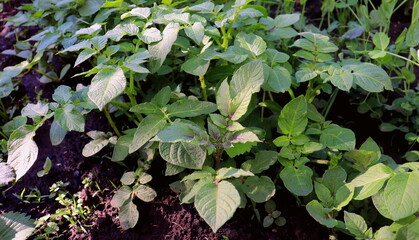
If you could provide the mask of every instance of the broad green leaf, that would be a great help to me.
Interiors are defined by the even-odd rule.
[[[374,239],[387,240],[394,240],[395,238],[395,233],[392,231],[390,226],[383,226],[385,227],[381,227],[378,231],[376,231],[374,235]]]
[[[160,110],[159,106],[152,102],[146,102],[144,103],[138,104],[131,108],[130,111],[136,113],[140,113],[149,114],[158,113]]]
[[[229,112],[231,99],[230,90],[229,84],[228,83],[226,78],[221,84],[217,92],[216,97],[217,107],[221,114],[225,116],[229,116]]]
[[[56,44],[61,36],[61,34],[57,32],[50,32],[46,34],[45,34],[41,41],[40,41],[38,46],[37,48],[37,52],[40,52],[48,47],[53,44]]]
[[[373,42],[376,47],[381,50],[385,50],[389,44],[390,42],[390,38],[383,32],[378,32],[380,33],[376,33],[373,38]]]
[[[117,141],[114,147],[113,153],[112,156],[112,161],[121,161],[125,159],[128,156],[129,152],[129,147],[132,143],[133,137],[132,135],[122,135]]]
[[[151,100],[151,102],[155,104],[160,107],[164,107],[170,100],[170,96],[172,91],[170,87],[168,86],[167,86],[163,88],[156,94],[154,96]]]
[[[208,143],[209,137],[207,133],[203,129],[196,125],[189,123],[179,122],[171,125],[160,132],[157,135],[158,140],[162,142],[168,142],[172,143],[181,142],[204,144]]]
[[[96,139],[91,141],[83,147],[82,154],[84,157],[90,157],[94,155],[104,148],[104,147],[108,145],[109,141],[110,140],[106,139],[100,138],[101,139]]]
[[[356,166],[362,170],[367,169],[373,162],[376,157],[376,154],[373,152],[372,151],[360,150],[354,149],[356,150],[350,150],[349,152],[345,153],[345,156],[353,160],[354,161]]]
[[[304,166],[298,167],[300,168],[292,167],[285,167],[280,173],[280,177],[282,181],[283,181],[285,186],[289,191],[298,196],[305,196],[312,192],[313,190],[313,186],[311,176],[312,178],[313,172],[309,167],[302,165]]]
[[[86,17],[86,16],[90,16],[94,14],[101,9],[101,7],[105,2],[105,0],[88,0],[83,4],[85,5],[81,6],[78,10],[81,16]]]
[[[362,216],[352,213],[345,211],[344,212],[344,219],[346,227],[346,229],[358,239],[365,239],[365,235],[368,229],[367,225],[365,221]]]
[[[152,179],[152,175],[148,174],[149,173],[142,172],[139,177],[139,181],[141,184],[145,184],[149,183]]]
[[[371,162],[374,163],[375,163],[379,161],[381,157],[381,150],[377,143],[370,137],[360,146],[360,150],[362,150],[371,151],[375,153],[375,159]]]
[[[184,29],[187,36],[193,40],[197,45],[200,45],[204,36],[205,33],[203,24],[200,22],[195,22],[193,25]]]
[[[206,177],[208,178],[203,178],[196,182],[190,190],[183,195],[180,195],[180,199],[182,204],[185,203],[190,203],[194,202],[194,199],[198,191],[204,186],[208,184],[212,184],[214,180],[213,177]]]
[[[333,199],[331,191],[324,185],[316,181],[314,183],[314,189],[317,197],[323,205],[327,207],[331,207],[333,204]]]
[[[307,104],[305,99],[303,95],[302,95],[292,100],[286,105],[284,107],[281,112],[278,120],[278,124],[283,134],[291,135],[296,136],[302,133],[305,129],[308,122],[307,113]]]
[[[75,62],[74,67],[75,67],[87,60],[91,57],[97,53],[96,51],[90,48],[87,48],[80,52]]]
[[[269,177],[265,176],[261,176],[260,178],[256,176],[252,176],[247,178],[245,182],[243,183],[242,188],[243,191],[249,198],[258,203],[265,202],[275,195],[275,185]]]
[[[417,171],[406,173],[399,173],[395,175],[388,181],[386,186],[384,190],[384,199],[388,208],[388,210],[391,215],[393,220],[398,220],[409,216],[415,213],[419,210],[419,189],[416,187],[419,186],[419,172]]]
[[[393,90],[391,80],[387,73],[380,67],[369,63],[362,63],[357,65],[353,65],[352,68],[354,78],[354,82],[362,88],[370,92],[379,92],[383,91],[383,88],[387,90]]]
[[[182,178],[181,182],[184,182],[189,180],[193,181],[202,179],[207,178],[213,178],[214,176],[214,174],[208,171],[194,171],[194,172]]]
[[[139,215],[139,213],[137,207],[132,201],[133,200],[129,199],[124,202],[124,204],[120,207],[119,214],[119,218],[120,224],[122,229],[127,230],[127,229],[135,227],[138,221]]]
[[[257,135],[250,131],[246,130],[242,130],[242,131],[235,132],[235,133],[230,136],[232,137],[225,138],[231,143],[238,143],[255,142],[260,142],[259,137],[258,139]]]
[[[192,57],[182,64],[181,69],[186,72],[192,75],[197,76],[204,76],[208,69],[210,61],[202,59],[201,57]]]
[[[226,51],[222,53],[218,53],[217,56],[222,59],[232,63],[235,64],[239,64],[246,60],[248,56],[246,54],[242,49],[234,46],[230,46]]]
[[[0,239],[5,240],[24,240],[28,238],[32,233],[35,229],[35,220],[32,219],[24,213],[12,212],[6,212],[0,216]]]
[[[291,76],[287,69],[283,67],[277,66],[273,68],[271,68],[268,66],[264,64],[264,76],[266,80],[262,87],[266,90],[271,91],[276,93],[288,91],[290,89],[291,83]]]
[[[163,129],[166,124],[166,120],[162,115],[158,114],[154,114],[148,116],[142,120],[138,126],[133,138],[131,145],[129,147],[129,153],[135,152],[137,150],[141,147],[146,143],[159,132]]]
[[[151,13],[150,8],[145,8],[137,7],[132,9],[128,12],[121,15],[121,18],[122,20],[129,17],[134,16],[138,17],[140,19],[144,19],[149,17]]]
[[[260,59],[245,64],[238,69],[233,75],[232,79],[230,83],[230,93],[233,98],[240,94],[243,91],[247,91],[249,88],[251,93],[259,92],[260,88],[264,81],[262,62]]]
[[[368,168],[366,171],[365,171],[353,179],[350,184],[356,187],[356,193],[354,199],[361,200],[369,197],[377,193],[383,186],[387,179],[391,177],[393,171],[389,167],[381,163],[380,163]]]
[[[67,133],[67,131],[60,126],[56,120],[54,120],[51,125],[50,130],[50,136],[51,144],[54,146],[59,145],[64,139]]]
[[[322,177],[322,184],[326,186],[331,192],[333,194],[335,194],[339,188],[345,184],[346,179],[347,175],[345,171],[342,167],[338,166],[336,166],[325,171],[325,172]]]
[[[299,21],[300,17],[300,14],[298,13],[294,14],[283,14],[276,16],[273,23],[275,28],[282,28],[290,26]]]
[[[333,203],[334,209],[338,210],[339,211],[345,206],[349,204],[349,203],[352,199],[354,195],[355,191],[353,186],[349,184],[344,184],[346,185],[343,185],[337,190],[335,194]]]
[[[419,238],[419,221],[417,218],[414,222],[408,225],[402,227],[398,230],[396,235],[394,239],[399,240],[414,240]]]
[[[309,103],[307,105],[307,117],[312,120],[316,122],[321,122],[325,121],[324,117],[318,112],[316,107],[313,104]]]
[[[331,125],[322,131],[322,132],[320,136],[320,143],[326,146],[327,147],[334,149],[343,150],[351,150],[355,148],[355,134],[349,129],[340,127],[336,125]]]
[[[124,203],[124,202],[130,198],[132,191],[130,187],[126,186],[122,186],[121,188],[117,190],[112,198],[111,202],[112,207],[117,208],[121,207]]]
[[[381,215],[389,219],[393,219],[388,209],[388,207],[384,197],[384,189],[381,189],[379,192],[372,196],[372,201],[375,207]]]
[[[215,179],[219,181],[224,180],[230,178],[236,178],[246,176],[254,176],[254,174],[252,172],[241,169],[233,168],[234,167],[231,167],[227,168],[222,168],[218,170],[217,169],[217,174],[215,177]]]
[[[120,180],[122,184],[126,185],[130,185],[133,184],[137,177],[137,174],[135,172],[131,171],[127,172],[125,172],[122,176]]]
[[[154,27],[147,29],[142,32],[139,37],[141,40],[147,44],[148,44],[162,40],[162,38],[160,30]]]
[[[327,226],[328,228],[332,228],[336,226],[339,222],[337,220],[329,217],[328,214],[329,213],[317,200],[313,200],[307,204],[306,208],[310,215],[318,222],[323,225]]]
[[[275,49],[268,48],[265,52],[267,57],[267,60],[271,62],[270,66],[272,66],[277,63],[284,63],[288,61],[290,57],[289,56],[289,55],[279,51]]]
[[[159,151],[163,159],[170,163],[174,165],[192,169],[201,169],[205,161],[206,157],[206,152],[205,148],[199,145],[181,142],[176,143],[159,143]]]
[[[92,26],[85,28],[80,29],[75,32],[76,35],[81,35],[85,34],[87,35],[91,35],[97,31],[101,29],[101,25],[97,23],[93,24]]]
[[[231,218],[236,210],[240,203],[240,196],[234,185],[227,181],[222,181],[217,184],[213,183],[209,183],[200,188],[195,197],[195,207],[202,218],[204,219],[215,233],[225,222]]]
[[[252,56],[256,57],[260,55],[265,52],[267,46],[265,42],[261,37],[251,33],[248,34],[243,32],[241,32],[236,36],[234,44],[235,45],[247,50]]]
[[[243,163],[241,166],[242,169],[249,171],[255,174],[258,174],[265,170],[269,169],[269,167],[277,162],[278,157],[278,153],[274,151],[261,151],[257,153],[256,152],[255,159],[249,160]]]
[[[239,143],[241,142],[233,144],[233,147],[225,149],[225,150],[229,157],[233,158],[234,157],[245,153],[250,151],[252,147],[257,145],[257,143],[255,142],[253,142]]]
[[[5,163],[4,162],[0,162],[0,187],[6,186],[9,182],[12,182],[15,178],[15,174],[13,168],[9,166]]]
[[[123,70],[118,67],[112,70],[103,69],[98,72],[93,79],[88,91],[88,96],[93,103],[95,103],[99,110],[103,110],[106,104],[116,97],[120,95],[125,89],[126,85],[126,79]]]
[[[153,55],[152,61],[150,63],[150,71],[154,73],[155,72],[161,67],[167,55],[170,51],[173,44],[176,41],[178,33],[180,27],[178,23],[174,23],[172,22],[167,25],[163,31],[162,35],[162,40],[158,43],[154,45],[149,45],[149,53]]]
[[[59,85],[55,90],[52,96],[53,100],[57,102],[58,103],[63,104],[67,103],[70,100],[72,96],[71,89],[69,86],[63,85]]]
[[[32,166],[36,160],[38,155],[38,147],[32,138],[35,136],[35,128],[31,126],[26,125],[14,131],[11,135],[7,143],[8,156],[7,160],[7,164],[15,170],[16,176],[16,181],[20,179]]]
[[[34,118],[36,117],[45,116],[48,112],[49,109],[47,104],[40,102],[36,103],[38,104],[34,104],[30,103],[25,106],[21,111],[21,115],[24,117]]]
[[[54,117],[54,121],[58,121],[57,122],[64,130],[69,131],[73,131],[84,132],[85,124],[85,120],[82,114],[76,110],[75,106],[71,104],[67,104],[55,110]]]
[[[168,106],[167,107],[167,111],[169,114],[171,116],[183,118],[188,117],[195,117],[201,115],[208,114],[214,112],[217,108],[216,104],[210,102],[202,101],[191,100],[187,99],[183,99],[176,102]]]
[[[348,91],[352,88],[353,82],[353,73],[352,75],[348,70],[344,71],[334,72],[334,75],[332,75],[326,78],[326,80],[330,81],[333,85],[342,90],[345,91],[350,92]]]
[[[148,202],[153,201],[157,194],[154,189],[145,185],[139,185],[138,187],[133,190],[133,193],[139,198],[143,201]]]
[[[298,47],[306,50],[310,52],[312,52],[316,51],[316,48],[314,44],[310,41],[306,39],[302,38],[301,39],[297,39],[290,47]]]

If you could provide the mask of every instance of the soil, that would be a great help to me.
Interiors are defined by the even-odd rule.
[[[89,139],[85,133],[70,132],[59,146],[52,146],[49,139],[49,130],[51,122],[47,121],[37,132],[35,140],[39,148],[39,153],[37,161],[27,174],[12,187],[7,189],[4,194],[0,196],[0,214],[9,211],[17,211],[27,213],[33,218],[37,218],[54,213],[60,206],[54,199],[47,199],[41,204],[24,204],[11,193],[20,194],[23,189],[29,190],[35,186],[45,195],[49,195],[49,186],[58,181],[69,182],[67,189],[70,194],[80,192],[84,203],[93,208],[93,212],[82,223],[90,226],[85,228],[87,233],[71,227],[66,224],[60,226],[62,235],[57,239],[88,240],[149,239],[158,240],[162,239],[183,240],[201,239],[262,240],[293,239],[304,240],[328,239],[328,230],[310,217],[304,207],[298,206],[295,197],[279,185],[274,199],[277,204],[277,210],[281,211],[287,222],[284,227],[275,227],[263,228],[262,223],[258,221],[251,206],[237,210],[233,218],[226,223],[217,233],[213,233],[191,204],[180,204],[178,197],[168,186],[176,177],[165,178],[162,172],[163,160],[157,158],[154,162],[150,171],[154,179],[150,184],[158,193],[157,199],[149,203],[136,202],[140,213],[139,222],[135,228],[127,231],[120,230],[117,210],[110,205],[110,201],[115,191],[112,183],[119,185],[119,179],[127,168],[111,161],[105,157],[110,155],[110,149],[104,149],[95,157],[85,158],[81,155],[82,149]],[[27,98],[33,101],[42,90],[41,97],[50,100],[55,84],[43,84],[39,82],[40,74],[31,72],[22,78],[15,97],[6,104],[15,105]],[[11,47],[15,41],[14,36],[5,39],[5,35],[12,30],[5,28],[2,19],[15,13],[17,1],[12,4],[6,4],[4,9],[0,16],[0,52]],[[104,115],[98,112],[91,112],[86,118],[86,132],[92,130],[111,131]],[[353,120],[365,126],[376,126],[376,122],[371,122],[367,116],[360,119],[346,118],[345,111],[336,108],[334,113],[344,117],[345,121]],[[20,61],[14,56],[0,55],[0,70]],[[52,161],[53,165],[49,174],[41,178],[37,177],[37,172],[42,170],[44,162],[48,156]],[[95,187],[85,189],[81,180],[87,177],[91,178],[103,190],[98,193]],[[367,137],[363,135],[365,128],[355,124],[348,126],[361,134],[361,141]],[[345,95],[337,99],[337,105],[345,102]],[[71,84],[75,80],[64,80],[64,84]],[[388,152],[389,155],[400,153],[396,149],[396,153]],[[257,205],[258,209],[263,209],[263,205]],[[388,142],[381,139],[380,143]],[[128,167],[134,163],[127,163]],[[348,109],[353,107],[347,104]]]

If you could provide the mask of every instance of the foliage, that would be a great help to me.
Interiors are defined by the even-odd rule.
[[[264,203],[267,216],[262,220],[265,228],[273,224],[283,226],[286,221],[272,199],[281,184],[302,202],[309,214],[321,224],[360,239],[381,239],[388,236],[399,238],[416,234],[419,195],[415,187],[419,182],[418,152],[412,148],[418,141],[418,97],[414,67],[418,66],[419,2],[412,3],[412,24],[393,41],[389,36],[389,18],[406,2],[384,1],[377,7],[370,1],[322,1],[319,27],[307,24],[304,15],[307,1],[300,1],[301,14],[292,12],[294,1],[282,1],[276,5],[270,1],[175,1],[113,1],[97,0],[77,1],[36,0],[29,4],[24,4],[16,15],[7,19],[17,35],[25,26],[38,26],[41,31],[25,40],[18,40],[13,48],[2,52],[24,59],[20,64],[4,68],[0,73],[0,98],[6,101],[12,97],[21,76],[33,70],[43,75],[39,81],[56,86],[51,99],[37,99],[36,103],[27,103],[9,116],[3,105],[2,146],[8,162],[0,162],[0,187],[17,181],[25,175],[37,159],[38,147],[34,140],[37,130],[46,123],[50,123],[50,140],[53,145],[59,145],[70,131],[84,133],[92,139],[82,150],[83,157],[102,156],[127,167],[112,198],[112,206],[119,209],[120,227],[125,230],[136,226],[141,213],[136,204],[137,198],[145,202],[153,201],[158,193],[150,185],[153,178],[148,171],[155,160],[164,160],[166,177],[177,175],[179,180],[170,185],[176,190],[182,203],[193,203],[199,214],[215,233],[230,219],[238,208]],[[343,91],[362,113],[371,112],[371,116],[384,119],[379,127],[384,132],[401,130],[412,147],[404,156],[408,163],[396,162],[381,150],[379,144],[370,138],[360,145],[351,129],[328,120],[328,115],[338,93]],[[53,191],[64,208],[57,215],[86,217],[91,211],[79,203],[77,195],[70,197],[58,188]],[[114,133],[85,129],[85,118],[92,111],[102,111]],[[44,221],[42,226],[47,237],[59,227]],[[377,211],[389,224],[377,221],[368,211]],[[48,157],[39,178],[47,174],[52,164]],[[71,224],[84,229],[78,218],[69,217]],[[319,171],[315,164],[326,165],[326,171]],[[71,84],[66,80],[70,72],[75,74]],[[256,217],[261,221],[259,211],[255,210]],[[58,69],[54,61],[58,58],[60,62]],[[106,155],[112,149],[112,156]]]

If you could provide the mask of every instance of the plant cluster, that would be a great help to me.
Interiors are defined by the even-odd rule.
[[[0,76],[2,154],[7,161],[0,163],[0,187],[15,182],[24,176],[37,159],[38,147],[33,139],[38,129],[47,121],[51,121],[50,140],[53,145],[59,145],[69,131],[85,132],[85,118],[92,111],[102,111],[114,132],[91,131],[86,134],[92,139],[82,150],[83,157],[99,155],[124,165],[133,166],[121,178],[121,185],[114,194],[112,206],[119,209],[120,226],[126,230],[136,226],[140,213],[135,203],[137,198],[146,202],[152,201],[158,194],[149,184],[154,180],[148,171],[155,161],[165,161],[165,176],[180,176],[170,187],[178,191],[181,203],[193,204],[199,214],[215,232],[233,217],[236,210],[249,204],[265,203],[263,226],[284,225],[286,221],[271,200],[280,184],[297,197],[316,221],[332,230],[331,235],[339,231],[360,239],[416,239],[418,225],[419,193],[416,189],[419,183],[419,152],[413,148],[419,140],[418,125],[419,94],[414,70],[419,64],[419,1],[384,1],[377,7],[370,1],[323,1],[321,20],[317,27],[308,23],[304,17],[307,1],[300,1],[301,14],[292,12],[295,3],[291,1],[263,1],[241,0],[232,1],[72,0],[35,0],[29,4],[24,4],[16,15],[8,19],[8,25],[13,27],[17,41],[13,48],[2,53],[25,59],[21,63],[4,68]],[[408,162],[397,162],[383,153],[378,143],[371,138],[359,145],[352,130],[327,119],[338,93],[347,92],[350,102],[358,105],[358,111],[383,121],[376,130],[405,132],[410,151],[401,154]],[[19,77],[33,70],[43,76],[38,81],[56,86],[51,99],[43,99],[21,106],[7,106],[19,84]],[[391,15],[403,8],[412,14],[411,24],[392,42],[389,36]],[[85,215],[85,206],[69,207],[76,198],[68,199],[65,193],[57,193],[66,209],[65,216]],[[22,41],[26,27],[37,26],[40,32]],[[39,175],[47,174],[51,164],[50,160]],[[100,151],[108,146],[112,149],[110,156]],[[69,218],[71,224],[78,224],[77,219]],[[328,169],[320,172],[318,164]],[[71,84],[67,80],[73,72]]]

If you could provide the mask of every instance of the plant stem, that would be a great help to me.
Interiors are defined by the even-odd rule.
[[[386,51],[386,53],[399,58],[409,62],[419,67],[419,63],[416,63],[416,62],[409,59],[405,57],[401,56],[397,54],[396,54]]]
[[[59,79],[55,78],[51,76],[50,76],[44,72],[38,69],[34,68],[33,69],[34,71],[52,80],[53,81],[59,81]]]
[[[324,117],[326,119],[329,112],[336,98],[337,94],[339,91],[338,87],[337,89],[336,87],[335,89],[332,94],[332,95],[329,99],[327,103],[325,110],[324,108],[324,113],[322,114]]]
[[[199,76],[200,83],[202,91],[204,101],[207,101],[207,96],[206,85],[204,76],[202,75],[203,76]]]
[[[118,129],[117,128],[112,118],[109,113],[108,109],[108,105],[106,106],[105,107],[103,111],[109,123],[114,131],[117,135],[118,137],[122,136],[122,135]]]
[[[330,161],[328,160],[310,160],[310,162],[323,165],[329,165]]]
[[[218,146],[216,148],[216,152],[214,153],[215,163],[215,170],[218,170],[219,169],[221,165],[221,161],[222,155],[224,151],[224,149],[222,147]]]

